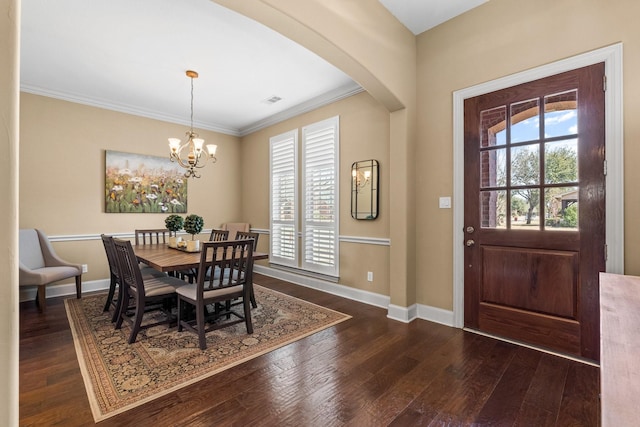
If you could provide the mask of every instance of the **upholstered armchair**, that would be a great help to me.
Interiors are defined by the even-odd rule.
[[[81,298],[81,286],[82,266],[67,262],[58,257],[47,237],[40,229],[20,229],[19,234],[19,286],[37,286],[36,303],[41,313],[46,311],[46,296],[45,289],[47,285],[68,278],[75,277],[77,298]]]

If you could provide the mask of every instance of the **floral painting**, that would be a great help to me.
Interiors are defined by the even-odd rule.
[[[170,161],[168,157],[162,157],[106,150],[105,201],[105,213],[187,213],[187,180],[184,176],[184,172],[180,166]]]

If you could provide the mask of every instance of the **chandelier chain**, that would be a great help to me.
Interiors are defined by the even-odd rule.
[[[193,109],[194,111],[193,105],[194,105],[193,101],[194,97],[193,93],[193,77],[190,77],[191,83],[191,100],[190,109],[191,113],[190,118],[190,129],[192,133],[193,131]]]

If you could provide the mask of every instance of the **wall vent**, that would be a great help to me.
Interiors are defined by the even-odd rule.
[[[274,95],[264,100],[267,104],[274,104],[277,102],[282,100],[282,98],[278,96]]]

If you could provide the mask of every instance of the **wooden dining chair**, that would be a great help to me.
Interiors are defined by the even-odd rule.
[[[218,329],[240,323],[244,321],[248,335],[253,333],[253,327],[251,319],[250,294],[250,285],[252,276],[250,268],[253,260],[253,254],[252,243],[248,240],[237,240],[233,241],[209,242],[202,243],[201,257],[199,267],[199,274],[196,284],[181,287],[176,290],[178,297],[178,329],[179,333],[184,328],[198,335],[200,349],[206,349],[206,333]],[[195,320],[189,320],[184,317],[186,303],[194,307],[196,316]],[[235,299],[242,299],[242,314],[230,307],[230,302]],[[216,307],[214,313],[206,313],[207,304],[212,304]],[[206,274],[207,271],[214,271],[218,266],[222,274]],[[231,319],[232,315],[238,318]]]
[[[236,240],[237,238],[236,236],[238,231],[242,231],[246,232],[250,231],[250,223],[233,222],[229,222],[221,225],[220,229],[229,231],[229,239]]]
[[[135,229],[135,245],[158,244],[167,244],[167,236],[170,235],[170,231],[166,228],[161,229]]]
[[[227,230],[216,229],[212,229],[209,239],[209,241],[223,241],[228,240],[229,231]],[[194,283],[197,278],[198,274],[198,268],[192,268],[194,269],[182,271],[182,277],[190,283]]]
[[[257,246],[258,242],[259,234],[254,232],[244,231],[237,231],[235,240],[253,239],[253,247],[254,253],[257,249]]]
[[[216,229],[212,229],[209,239],[209,241],[221,241],[228,240],[229,232],[229,230]]]
[[[103,234],[101,236],[109,267],[110,275],[110,283],[108,292],[103,311],[107,313],[113,305],[114,309],[112,317],[112,322],[116,322],[119,313],[124,300],[122,297],[124,295],[121,284],[120,275],[117,262],[113,237]],[[165,276],[165,274],[150,267],[142,267],[141,272],[143,279],[147,277],[160,277]]]
[[[125,303],[121,304],[116,323],[116,329],[120,329],[123,321],[131,322],[131,332],[128,340],[129,344],[134,343],[140,330],[171,322],[173,319],[170,310],[176,295],[176,290],[188,285],[182,280],[168,276],[149,276],[143,277],[132,246],[130,241],[126,240],[113,239],[119,274],[121,281],[123,301],[128,301],[131,297],[135,302],[135,311],[132,316],[128,316]],[[165,311],[166,319],[153,323],[142,325],[143,316],[145,312],[150,310],[152,306]]]
[[[236,240],[253,239],[253,252],[257,251],[257,247],[259,235],[258,233],[246,231],[236,231]],[[257,308],[257,304],[253,288],[253,282],[250,285],[250,298],[251,304],[253,308]],[[253,271],[253,263],[251,266],[251,271]]]

